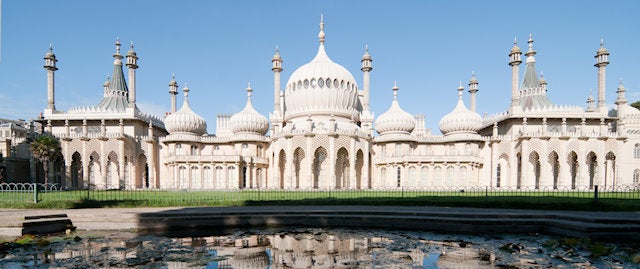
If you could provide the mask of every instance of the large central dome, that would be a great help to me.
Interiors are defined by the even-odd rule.
[[[337,119],[353,120],[357,121],[359,113],[358,98],[358,86],[353,76],[347,69],[331,60],[326,53],[324,45],[324,40],[323,23],[321,23],[321,30],[319,34],[320,42],[319,48],[315,57],[308,63],[300,67],[293,72],[286,85],[284,98],[285,108],[285,121],[303,117],[306,121],[307,116],[329,116],[333,115]]]

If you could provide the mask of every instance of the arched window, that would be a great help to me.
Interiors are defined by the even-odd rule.
[[[213,175],[212,170],[210,166],[205,166],[203,169],[203,179],[204,185],[203,187],[207,189],[212,189],[213,187]]]
[[[638,144],[635,144],[634,149],[634,158],[636,159],[640,159],[640,143],[636,143]]]
[[[197,148],[197,146],[193,145],[192,144],[190,148],[191,150],[191,155],[194,156],[198,155]]]
[[[176,144],[175,147],[175,153],[176,155],[180,155],[184,154],[182,152],[182,145],[180,144]]]
[[[468,174],[467,167],[465,166],[463,166],[459,168],[458,172],[458,176],[456,180],[456,186],[459,187],[465,187],[468,180]]]
[[[401,187],[401,169],[399,166],[397,169],[397,186],[398,188]]]
[[[633,175],[633,185],[637,187],[640,186],[640,169],[635,169]]]
[[[227,188],[227,185],[225,184],[224,175],[224,171],[223,167],[219,166],[218,165],[215,169],[215,175],[214,188],[220,189],[225,188]]]
[[[454,167],[452,166],[448,166],[446,170],[446,176],[444,180],[446,182],[446,186],[454,186]]]
[[[440,166],[436,166],[434,169],[433,174],[433,178],[434,186],[440,186],[444,185],[443,182],[443,176],[442,169]]]
[[[178,181],[179,186],[177,187],[182,188],[187,188],[188,186],[187,180],[188,180],[188,174],[186,167],[182,166],[180,166],[179,169],[179,183]]]
[[[199,189],[200,188],[202,188],[200,171],[199,167],[195,166],[192,166],[191,169],[191,177],[190,183],[191,187]]]
[[[416,177],[416,167],[412,166],[409,168],[408,179],[407,181],[411,183],[409,184],[415,186],[417,182]]]

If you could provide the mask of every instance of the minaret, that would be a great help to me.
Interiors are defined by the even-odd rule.
[[[617,94],[617,98],[615,102],[619,109],[621,105],[627,104],[626,94],[626,90],[622,82],[622,78],[620,78],[619,86],[618,87],[616,92]]]
[[[372,69],[372,58],[368,52],[368,45],[365,45],[365,52],[361,60],[361,69],[363,73],[363,109],[368,112],[370,109],[370,72]]]
[[[58,69],[56,65],[57,60],[52,50],[52,46],[50,43],[49,49],[44,58],[45,62],[44,67],[47,71],[47,109],[52,111],[55,110],[55,88],[54,79],[55,73]]]
[[[134,46],[132,41],[130,45],[130,49],[126,55],[127,61],[126,65],[128,68],[128,72],[129,84],[130,88],[128,101],[131,108],[135,108],[136,96],[136,69],[138,68],[137,61],[138,58],[134,50]]]
[[[282,65],[282,59],[279,53],[279,49],[276,45],[276,51],[272,59],[272,70],[274,73],[274,116],[281,116],[280,93],[281,91],[280,74],[283,70]]]
[[[478,81],[475,76],[475,71],[472,71],[472,76],[469,83],[469,88],[468,92],[470,93],[470,109],[472,112],[476,112],[476,94],[478,91]]]
[[[540,75],[540,80],[539,78],[540,85],[544,92],[548,91],[547,90],[547,82],[544,78],[543,72],[541,70]]]
[[[515,111],[515,107],[519,106],[519,93],[518,89],[519,73],[519,66],[522,62],[521,57],[522,53],[520,49],[517,45],[517,39],[514,38],[514,45],[509,55],[510,60],[509,64],[512,68],[512,74],[511,97],[511,106]]]
[[[605,81],[606,77],[605,70],[606,67],[609,63],[608,58],[609,54],[608,50],[604,47],[604,43],[601,38],[600,47],[594,57],[596,59],[596,63],[594,66],[598,68],[598,98],[597,103],[598,111],[604,114],[607,110],[605,100]]]
[[[590,92],[586,102],[587,103],[587,107],[586,112],[594,112],[595,110],[595,101],[590,89]]]
[[[175,75],[173,74],[172,74],[172,78],[169,84],[169,90],[171,101],[171,113],[175,113],[176,111],[176,96],[178,93],[178,85],[175,79]]]
[[[110,86],[110,78],[108,74],[106,77],[106,79],[103,85],[104,93],[103,95],[106,95],[109,90]]]

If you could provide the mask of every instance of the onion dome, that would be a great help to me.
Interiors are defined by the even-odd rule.
[[[609,54],[608,50],[604,47],[604,43],[603,39],[601,39],[600,44],[600,46],[598,50],[597,49],[597,54]]]
[[[514,45],[511,50],[511,53],[521,53],[521,49],[517,46],[517,40],[518,39],[514,38]]]
[[[358,109],[358,89],[356,81],[353,76],[347,69],[331,60],[326,53],[324,45],[325,36],[324,31],[324,24],[321,20],[319,37],[320,43],[316,56],[308,63],[300,67],[293,72],[286,85],[285,94],[286,120],[301,117],[307,118],[307,116],[322,115],[326,116],[335,115],[338,119],[343,118],[348,120],[357,119],[359,114]]]
[[[389,109],[384,113],[379,116],[376,120],[374,124],[376,130],[380,135],[397,133],[408,134],[412,132],[416,125],[415,118],[410,114],[402,109],[399,104],[397,100],[397,93],[399,89],[394,82],[393,92],[394,98]]]
[[[137,55],[135,51],[134,50],[133,40],[130,45],[130,48],[127,53],[127,56],[135,56]]]
[[[205,120],[200,116],[191,110],[188,99],[188,94],[189,90],[185,85],[184,92],[184,102],[182,106],[178,111],[167,116],[164,120],[166,130],[170,133],[192,133],[196,135],[202,135],[206,133],[207,124]]]
[[[55,59],[55,54],[53,53],[53,49],[51,44],[50,43],[49,50],[45,55],[44,58],[47,59]]]
[[[268,131],[269,125],[267,118],[262,115],[256,111],[252,105],[251,98],[252,89],[249,84],[248,88],[246,89],[247,93],[247,102],[245,108],[241,111],[233,115],[230,119],[230,125],[231,129],[234,134],[243,133],[256,133],[261,135],[265,135]]]
[[[446,115],[440,120],[439,125],[441,132],[445,135],[461,133],[475,133],[481,128],[482,124],[482,118],[477,113],[473,112],[466,107],[462,99],[462,93],[464,89],[461,83],[458,89],[458,94],[459,98],[456,106],[453,111]]]

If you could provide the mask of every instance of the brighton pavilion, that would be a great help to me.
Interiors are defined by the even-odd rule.
[[[62,161],[53,165],[49,180],[71,188],[102,186],[111,188],[188,189],[369,189],[490,186],[494,188],[604,186],[638,186],[640,182],[640,111],[628,104],[625,88],[620,81],[614,107],[608,107],[605,98],[605,84],[609,53],[603,42],[595,43],[594,76],[598,78],[596,96],[584,96],[585,106],[556,104],[547,95],[547,82],[536,70],[536,51],[532,35],[526,42],[505,43],[505,69],[510,69],[511,77],[504,77],[505,95],[511,95],[511,103],[495,105],[503,107],[503,113],[482,116],[475,111],[479,83],[474,74],[466,83],[451,82],[450,94],[458,94],[457,102],[450,104],[450,112],[439,120],[440,135],[426,129],[425,116],[408,114],[402,107],[402,100],[416,97],[404,95],[400,89],[401,84],[375,86],[389,90],[372,93],[370,81],[374,57],[366,48],[361,58],[361,74],[356,75],[331,59],[328,52],[340,49],[331,46],[330,32],[326,33],[321,19],[316,55],[306,64],[295,68],[289,77],[281,79],[284,55],[276,49],[271,61],[273,77],[273,110],[264,116],[252,106],[252,85],[247,86],[245,107],[236,114],[218,114],[214,133],[207,133],[208,122],[197,113],[199,107],[190,107],[189,98],[197,98],[202,89],[189,89],[186,83],[178,83],[174,77],[168,83],[168,97],[172,110],[163,117],[157,117],[140,110],[136,104],[136,75],[138,56],[133,46],[121,48],[120,40],[116,40],[112,72],[102,88],[103,98],[93,106],[81,106],[62,111],[55,107],[55,76],[57,59],[51,47],[44,57],[47,80],[47,104],[37,121],[43,133],[51,134],[60,141]],[[371,97],[388,100],[388,109],[374,112],[370,106]],[[425,103],[438,101],[425,98]]]

